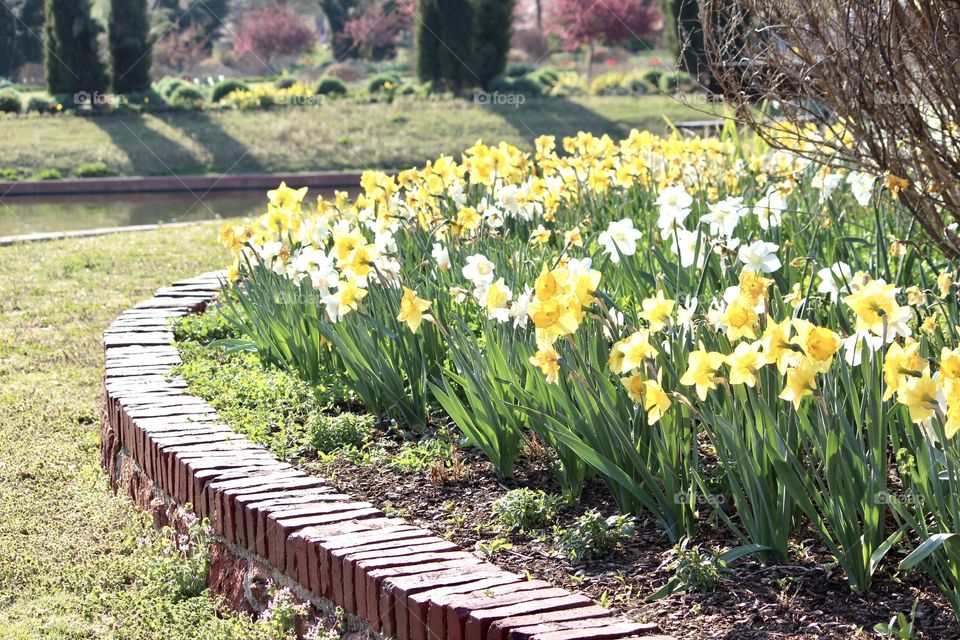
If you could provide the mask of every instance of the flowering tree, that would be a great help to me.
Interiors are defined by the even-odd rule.
[[[235,39],[235,49],[240,56],[251,53],[259,57],[268,65],[279,56],[294,55],[308,51],[315,44],[316,36],[315,30],[291,8],[285,5],[277,5],[247,12],[238,26]]]
[[[591,73],[594,47],[599,42],[619,44],[634,38],[646,38],[662,27],[662,19],[654,0],[604,0],[600,2],[593,0],[555,0],[549,18],[548,30],[561,38],[566,50],[577,50],[585,46],[588,54],[587,65],[588,79]]]
[[[396,2],[371,7],[357,17],[346,22],[343,29],[343,34],[351,43],[351,47],[358,57],[377,59],[383,59],[393,54],[404,30],[409,29],[413,8],[413,2]]]

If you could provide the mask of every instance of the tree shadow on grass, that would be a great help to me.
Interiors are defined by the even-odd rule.
[[[208,157],[200,158],[190,148],[151,126],[141,114],[128,114],[96,117],[90,119],[127,155],[133,175],[173,175],[177,176],[213,173],[226,173],[261,172],[263,168],[245,145],[235,139],[207,114],[199,112],[154,114],[155,121],[179,130],[205,151]]]
[[[178,129],[207,151],[210,156],[208,171],[216,173],[259,173],[268,171],[263,165],[251,152],[249,147],[234,137],[214,118],[208,113],[201,111],[194,111],[186,113],[177,113],[164,119],[168,125]]]
[[[589,132],[599,136],[606,133],[615,140],[628,136],[631,126],[600,114],[577,102],[560,97],[536,98],[523,98],[522,104],[508,102],[501,104],[492,101],[487,108],[494,114],[502,119],[514,129],[518,135],[532,143],[540,135],[555,135],[559,141],[563,136],[575,136],[579,131]]]

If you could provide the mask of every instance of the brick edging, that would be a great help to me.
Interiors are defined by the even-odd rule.
[[[504,570],[425,530],[399,519],[389,518],[373,505],[337,492],[326,482],[276,459],[269,451],[233,431],[203,399],[188,394],[185,381],[168,377],[171,367],[180,362],[169,319],[203,310],[219,289],[220,271],[177,282],[123,313],[104,334],[106,418],[102,438],[102,463],[115,490],[123,489],[144,506],[143,488],[168,496],[176,505],[191,503],[197,516],[210,519],[215,538],[228,548],[255,559],[314,598],[329,600],[367,621],[372,629],[403,640],[547,640],[622,639],[667,640],[654,625],[636,623],[595,605],[589,599]],[[130,482],[131,474],[143,477]]]

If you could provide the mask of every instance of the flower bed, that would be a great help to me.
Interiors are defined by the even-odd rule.
[[[306,192],[282,186],[271,193],[267,214],[249,226],[225,229],[221,237],[237,254],[222,310],[240,336],[217,343],[229,352],[255,351],[263,362],[297,372],[306,382],[335,390],[335,409],[359,401],[368,412],[413,442],[445,428],[454,429],[502,481],[515,483],[536,468],[569,503],[599,501],[639,520],[641,532],[678,546],[665,592],[702,587],[696,573],[748,556],[774,574],[796,564],[842,578],[859,599],[892,592],[889,580],[935,584],[956,610],[960,609],[960,551],[956,545],[960,410],[960,351],[957,347],[958,304],[950,265],[916,238],[896,201],[909,182],[817,166],[796,153],[770,151],[733,136],[723,140],[662,139],[636,132],[620,143],[586,134],[564,140],[559,154],[552,138],[540,138],[530,156],[504,144],[469,148],[459,163],[447,157],[394,177],[368,171],[359,198],[305,205]],[[734,547],[725,557],[706,562],[689,540]],[[435,468],[442,481],[468,472],[452,463]]]

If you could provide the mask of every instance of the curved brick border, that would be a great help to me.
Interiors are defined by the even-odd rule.
[[[670,640],[653,625],[635,623],[594,605],[589,599],[501,569],[430,533],[334,490],[325,482],[276,459],[271,453],[232,431],[204,400],[188,394],[184,380],[167,377],[171,367],[181,361],[168,323],[171,318],[202,310],[218,290],[221,273],[210,273],[178,282],[122,314],[104,334],[106,417],[102,437],[103,464],[115,489],[125,492],[163,523],[178,504],[192,503],[198,516],[210,518],[215,534],[211,588],[244,606],[255,607],[258,585],[268,576],[296,588],[308,598],[329,600],[367,621],[372,629],[404,640],[547,640],[618,639]]]

